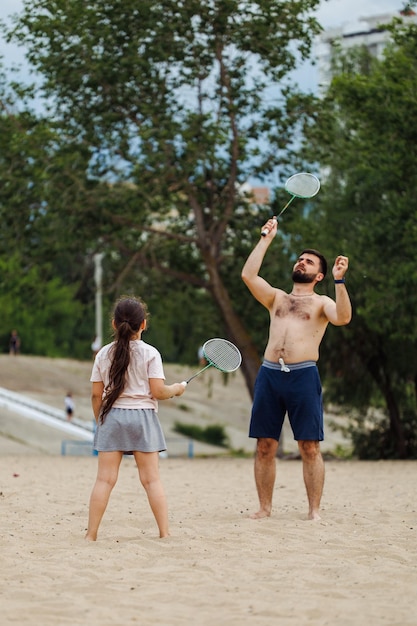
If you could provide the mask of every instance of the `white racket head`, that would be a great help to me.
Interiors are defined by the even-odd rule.
[[[227,340],[220,338],[214,338],[205,342],[203,346],[203,353],[208,362],[222,372],[232,372],[236,370],[240,367],[242,359],[240,351],[234,344]]]
[[[310,198],[316,195],[320,189],[320,181],[315,175],[306,172],[302,172],[293,175],[289,178],[287,180],[285,184],[285,188],[287,192],[296,197],[303,198]]]

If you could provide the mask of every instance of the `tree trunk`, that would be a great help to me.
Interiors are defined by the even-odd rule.
[[[250,396],[253,398],[253,394],[255,381],[261,362],[258,351],[245,327],[234,310],[227,291],[222,281],[215,263],[210,259],[206,259],[206,266],[210,277],[209,288],[213,298],[222,315],[228,334],[228,339],[237,345],[242,355],[242,363],[241,367]]]
[[[391,380],[390,369],[383,351],[378,348],[377,350],[370,348],[373,355],[370,359],[367,353],[367,344],[364,340],[360,345],[359,351],[366,368],[372,376],[385,400],[386,407],[389,418],[390,428],[390,432],[394,445],[395,450],[399,458],[403,459],[407,457],[408,452],[406,438],[404,432],[404,427],[401,418],[399,406],[394,393]]]
[[[399,408],[391,388],[383,389],[385,397],[390,421],[390,428],[395,445],[395,448],[399,458],[403,459],[407,458],[407,444],[401,419]]]

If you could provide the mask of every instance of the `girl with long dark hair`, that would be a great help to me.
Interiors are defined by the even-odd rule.
[[[167,502],[159,473],[159,452],[166,449],[165,438],[157,415],[158,401],[182,395],[186,387],[180,383],[166,385],[161,355],[156,348],[144,342],[141,337],[147,323],[147,307],[139,298],[123,297],[115,305],[112,322],[115,335],[114,341],[104,346],[96,355],[91,375],[92,389],[92,406],[97,425],[94,440],[94,449],[98,451],[98,466],[97,477],[90,498],[88,527],[85,539],[96,541],[99,526],[107,506],[111,492],[117,481],[120,464],[124,454],[133,454],[138,468],[140,481],[145,490],[162,539],[169,535]]]

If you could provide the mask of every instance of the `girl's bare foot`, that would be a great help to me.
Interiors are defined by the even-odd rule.
[[[89,535],[88,532],[85,536],[85,540],[88,541],[93,542],[97,540],[97,536],[95,536]]]

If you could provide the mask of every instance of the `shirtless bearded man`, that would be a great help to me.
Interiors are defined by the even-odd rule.
[[[266,252],[276,234],[278,225],[276,219],[270,219],[262,230],[268,230],[267,236],[262,236],[245,263],[242,272],[242,278],[254,297],[270,311],[269,337],[262,365],[256,379],[249,436],[257,439],[255,462],[255,481],[261,508],[250,517],[261,518],[271,516],[272,498],[276,472],[276,455],[284,418],[287,413],[302,458],[304,479],[309,505],[308,518],[313,520],[320,519],[319,509],[324,483],[324,464],[320,449],[320,443],[323,439],[323,416],[321,384],[316,364],[319,356],[319,347],[329,322],[337,327],[350,323],[352,313],[350,300],[344,281],[344,277],[348,267],[348,257],[337,256],[332,271],[335,283],[335,300],[314,292],[315,285],[324,279],[327,269],[326,259],[317,250],[304,249],[293,267],[293,288],[289,294],[271,285],[258,275]]]

